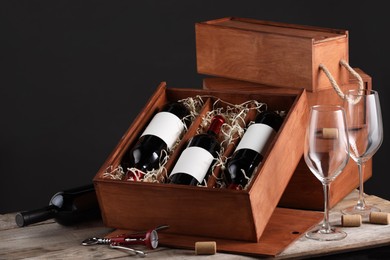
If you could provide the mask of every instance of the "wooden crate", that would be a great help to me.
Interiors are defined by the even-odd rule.
[[[214,76],[264,84],[272,86],[296,88],[304,88],[311,92],[331,88],[328,78],[319,69],[320,62],[326,66],[339,84],[348,84],[348,71],[339,65],[341,59],[348,61],[348,31],[342,30],[272,22],[241,18],[228,17],[221,19],[202,22],[196,24],[196,43],[197,69],[199,73]]]
[[[318,179],[311,173],[302,157],[278,205],[282,207],[317,210],[323,210],[324,204],[322,185]],[[247,92],[258,92],[260,88],[263,92],[272,90],[278,93],[296,93],[298,90],[291,88],[277,88],[270,86],[253,83],[221,78],[205,78],[202,85],[205,89],[225,91],[228,90],[243,90]],[[354,189],[359,186],[358,172],[356,163],[351,159],[347,166],[331,185],[330,200],[330,207],[334,206]],[[307,92],[308,105],[322,104],[341,105],[342,100],[333,89],[329,89],[316,92]],[[353,69],[360,74],[363,80],[365,88],[372,89],[371,77],[358,68]],[[348,83],[341,86],[342,91],[359,88],[356,78],[351,76]],[[369,160],[364,167],[364,179],[365,181],[372,176],[372,160]]]
[[[94,178],[94,182],[105,226],[121,229],[136,230],[145,230],[155,226],[166,224],[170,226],[168,233],[218,238],[257,242],[261,236],[275,209],[303,153],[304,126],[307,121],[307,103],[305,89],[295,93],[275,94],[272,90],[257,92],[226,91],[168,88],[162,83],[104,163]],[[212,104],[215,97],[231,103],[239,104],[248,100],[257,100],[267,103],[269,110],[287,110],[287,115],[261,165],[254,174],[254,178],[247,190],[240,191],[216,188],[196,187],[157,183],[133,182],[103,178],[103,174],[108,167],[118,165],[124,153],[138,138],[144,127],[150,119],[165,103],[197,95],[210,96]],[[184,146],[187,140],[194,135],[200,120],[195,120],[170,158],[171,166],[167,166],[169,172],[173,161],[181,150],[180,145]],[[310,226],[315,223],[309,222]],[[204,110],[209,109],[205,106]]]

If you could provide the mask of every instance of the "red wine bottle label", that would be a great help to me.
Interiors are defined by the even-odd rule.
[[[265,150],[270,142],[271,142],[273,138],[276,133],[273,128],[267,125],[263,124],[254,124],[250,125],[240,141],[235,151],[242,149],[250,149],[255,151],[261,154],[262,155],[264,155]]]
[[[184,125],[182,121],[175,115],[171,113],[167,112],[158,112],[153,118],[141,136],[148,135],[153,135],[158,137],[162,139],[167,145],[168,149],[171,149],[175,143],[177,139],[184,130]]]
[[[208,151],[200,147],[192,146],[185,149],[180,156],[170,175],[171,176],[178,173],[185,173],[190,175],[196,179],[201,184],[214,158]]]

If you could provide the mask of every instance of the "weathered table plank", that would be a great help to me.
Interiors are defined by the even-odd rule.
[[[338,241],[330,241],[324,242],[306,239],[305,237],[302,237],[293,243],[283,252],[279,255],[279,259],[286,258],[308,256],[316,256],[332,254],[356,250],[368,249],[369,248],[381,246],[390,245],[390,225],[377,225],[368,223],[368,219],[363,219],[363,224],[359,227],[340,227],[341,223],[341,210],[346,207],[355,205],[358,197],[358,192],[351,193],[332,209],[330,213],[330,220],[333,225],[338,226],[348,233],[345,239]],[[384,212],[390,212],[390,202],[375,196],[371,195],[365,198],[367,203],[376,205]]]
[[[86,246],[82,246],[81,243],[86,238],[97,236],[103,236],[113,231],[103,226],[101,222],[92,222],[70,227],[65,227],[58,224],[53,221],[47,221],[37,224],[21,228],[17,227],[14,220],[15,214],[0,215],[0,259],[122,259],[132,254],[130,252],[114,249],[110,249],[107,245]],[[381,246],[390,245],[390,225],[378,225],[367,223],[363,223],[361,227],[342,227],[348,234],[347,238],[340,241],[332,242],[322,242],[310,240],[302,237],[294,242],[283,252],[275,259],[302,258],[332,254]],[[192,250],[188,250],[170,249],[161,247],[155,250],[146,250],[148,259],[189,259],[197,257]],[[357,196],[357,192],[353,192],[335,207],[331,211],[331,222],[335,225],[340,225],[340,209],[352,204],[356,201]],[[384,212],[390,212],[390,202],[375,196],[367,196],[366,202],[377,204]],[[207,258],[209,259],[254,259],[248,256],[244,256],[218,253],[214,255]]]

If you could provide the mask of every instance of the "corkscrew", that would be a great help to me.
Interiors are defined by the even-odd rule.
[[[140,232],[128,234],[122,234],[115,237],[107,238],[100,238],[94,237],[86,239],[82,242],[82,245],[87,246],[100,244],[107,245],[114,249],[122,249],[130,251],[142,257],[146,256],[145,252],[128,247],[128,245],[144,245],[150,249],[154,249],[158,247],[158,235],[157,231],[168,228],[170,227],[166,225],[162,225],[153,229],[151,229],[145,232]]]

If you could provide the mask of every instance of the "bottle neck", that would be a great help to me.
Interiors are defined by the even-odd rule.
[[[222,125],[225,123],[225,118],[223,116],[219,115],[218,115],[214,117],[213,118],[207,131],[207,133],[216,136],[218,136],[221,130]]]
[[[19,213],[15,216],[15,220],[18,226],[21,227],[47,220],[55,217],[58,208],[57,207],[53,205],[49,205],[49,206],[39,209],[28,211],[21,212]]]
[[[255,123],[263,124],[267,125],[271,127],[276,131],[278,131],[283,122],[283,120],[281,116],[275,112],[271,111],[263,111],[265,112],[261,112],[257,117],[256,116]]]
[[[171,102],[173,103],[168,103],[162,110],[162,111],[171,113],[175,115],[180,119],[182,119],[190,114],[189,110],[187,108],[183,103],[179,102]]]

